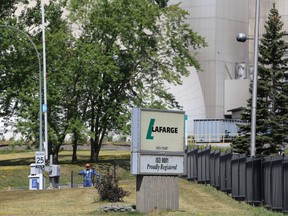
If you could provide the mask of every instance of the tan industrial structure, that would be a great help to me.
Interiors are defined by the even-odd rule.
[[[241,108],[246,106],[246,101],[249,96],[249,85],[253,69],[253,56],[254,44],[253,40],[254,34],[255,0],[174,0],[170,0],[169,3],[174,4],[181,2],[179,6],[189,12],[188,22],[193,30],[205,37],[209,46],[198,51],[198,57],[203,71],[197,72],[199,78],[187,84],[194,88],[194,84],[198,85],[199,80],[202,92],[202,94],[196,93],[198,99],[186,105],[184,101],[191,100],[188,98],[196,96],[182,96],[187,93],[176,92],[176,98],[179,98],[180,102],[183,106],[185,111],[194,119],[201,118],[232,118],[232,112],[241,110]],[[265,0],[260,2],[260,40],[264,30],[264,25],[273,3],[275,3],[284,24],[283,30],[288,31],[288,0]],[[240,43],[236,41],[236,35],[241,32],[245,33],[251,39],[244,43]],[[196,107],[203,107],[203,111],[193,110],[189,110],[191,106]],[[234,113],[233,118],[239,118],[239,113]],[[191,69],[193,78],[196,72]],[[187,86],[180,88],[187,89]]]

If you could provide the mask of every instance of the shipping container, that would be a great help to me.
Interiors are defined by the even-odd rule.
[[[194,119],[193,126],[194,130],[194,134],[193,135],[196,143],[199,142],[205,143],[222,142],[231,142],[231,140],[237,136],[238,136],[239,129],[239,125],[244,124],[245,124],[245,122],[240,120],[224,119]]]

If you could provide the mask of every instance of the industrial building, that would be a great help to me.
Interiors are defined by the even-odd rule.
[[[252,78],[253,66],[254,37],[255,11],[256,0],[250,0],[170,0],[169,3],[174,4],[181,2],[179,6],[188,11],[187,21],[194,31],[205,37],[209,47],[197,50],[198,54],[197,58],[201,65],[202,71],[197,72],[191,68],[191,78],[184,78],[184,86],[172,88],[172,91],[191,119],[239,119],[241,108],[246,106],[247,100],[250,96],[249,91],[249,83]],[[260,20],[259,27],[260,39],[265,30],[264,25],[274,1],[284,24],[283,30],[288,31],[288,0],[266,0],[260,2]],[[245,33],[251,40],[247,40],[244,44],[236,41],[236,35],[241,32]],[[195,86],[201,86],[201,89],[196,89],[195,92],[188,95],[189,89],[195,89]],[[183,91],[183,89],[188,89],[188,91]],[[186,83],[187,79],[191,80]]]

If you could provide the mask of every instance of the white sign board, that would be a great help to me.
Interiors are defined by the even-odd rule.
[[[184,163],[183,159],[184,160],[183,156],[171,156],[151,155],[141,155],[140,158],[140,171],[141,173],[166,174],[182,174],[184,171],[183,165]]]
[[[141,146],[140,150],[161,151],[173,152],[177,151],[182,152],[183,150],[184,132],[184,114],[177,112],[154,112],[146,110],[142,110],[141,113]]]
[[[35,161],[36,167],[44,167],[45,165],[45,152],[36,152],[35,155]]]

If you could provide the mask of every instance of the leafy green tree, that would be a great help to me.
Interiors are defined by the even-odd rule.
[[[0,45],[1,52],[0,61],[0,115],[3,119],[6,127],[15,125],[19,119],[21,112],[19,109],[22,104],[24,108],[27,102],[32,100],[34,105],[38,105],[37,111],[35,106],[30,107],[30,110],[33,116],[39,117],[39,93],[39,70],[38,59],[34,47],[24,34],[25,34],[30,38],[28,33],[26,33],[23,27],[18,23],[17,19],[8,16],[4,19],[10,21],[9,26],[13,26],[16,29],[1,27],[0,32],[0,36],[1,40]],[[37,135],[33,137],[39,137],[39,128]],[[33,126],[37,128],[37,125]],[[31,140],[35,142],[35,139]]]
[[[63,144],[68,133],[72,133],[76,131],[74,127],[75,125],[79,126],[79,122],[76,115],[75,108],[78,102],[77,99],[78,96],[75,87],[77,79],[77,73],[71,70],[71,66],[74,60],[73,49],[74,38],[70,27],[67,21],[63,17],[63,11],[65,4],[55,2],[51,2],[45,6],[45,17],[47,24],[45,27],[46,37],[46,50],[47,80],[48,128],[48,142],[49,154],[53,154],[56,162],[58,161],[58,154]],[[36,7],[29,8],[23,14],[21,18],[24,26],[32,27],[34,25],[41,26],[41,1],[37,1]],[[42,30],[35,31],[34,36],[40,45],[42,41]],[[32,121],[28,122],[27,126],[27,120],[22,127],[31,128]],[[72,155],[76,158],[76,155]]]
[[[67,21],[63,19],[63,3],[51,2],[45,7],[47,25],[45,26],[46,34],[46,48],[47,82],[48,118],[49,154],[53,154],[57,163],[58,157],[58,153],[62,145],[67,134],[75,132],[74,126],[80,124],[74,111],[77,104],[77,93],[75,90],[75,83],[77,80],[77,75],[70,68],[74,59],[73,52],[73,37]],[[2,44],[3,50],[1,57],[1,86],[0,105],[2,114],[6,119],[6,124],[15,122],[12,117],[17,119],[15,126],[28,141],[32,141],[38,148],[39,140],[39,90],[38,61],[32,46],[22,37],[17,35],[12,38],[7,29],[5,33],[5,43]],[[41,1],[37,1],[36,5],[31,8],[24,8],[18,19],[18,28],[23,29],[31,36],[41,54],[42,44],[42,31],[41,26],[42,22],[41,5]],[[9,36],[14,40],[8,40]]]
[[[0,59],[0,106],[1,108],[0,113],[0,117],[5,117],[7,126],[9,121],[9,117],[14,110],[14,106],[17,107],[17,100],[13,105],[9,103],[17,92],[12,93],[12,87],[10,83],[6,77],[16,81],[16,77],[10,77],[9,74],[10,73],[9,68],[13,68],[13,65],[17,62],[17,58],[23,57],[23,51],[18,53],[17,57],[16,54],[17,50],[23,49],[28,47],[27,51],[30,55],[29,48],[30,43],[21,32],[17,32],[17,30],[1,27],[0,30],[0,48],[1,52]],[[20,2],[19,0],[9,0],[5,1],[2,1],[0,5],[0,25],[16,25],[17,21],[14,14],[16,10],[16,4]],[[12,83],[19,87],[21,83]],[[18,70],[18,76],[21,77],[20,71]],[[4,90],[8,94],[4,97]],[[28,62],[28,58],[24,60]],[[10,58],[8,61],[8,55]],[[11,55],[8,54],[11,53]],[[16,70],[16,68],[13,69]]]
[[[70,15],[76,17],[73,25],[63,18],[63,8],[65,4],[53,2],[45,6],[46,16],[47,83],[49,148],[49,153],[54,154],[57,163],[59,151],[68,133],[72,134],[73,150],[72,161],[77,161],[76,151],[78,143],[83,142],[88,133],[91,143],[91,161],[97,161],[104,137],[110,130],[126,130],[131,107],[174,108],[179,106],[174,97],[165,90],[165,83],[181,84],[180,78],[189,74],[187,67],[192,65],[199,69],[199,65],[195,57],[187,48],[191,47],[195,49],[206,45],[203,38],[191,30],[185,22],[187,12],[174,5],[169,6],[156,4],[149,0],[142,1],[114,0],[81,1],[71,0],[70,5]],[[39,85],[37,58],[31,46],[27,44],[21,36],[15,35],[16,38],[1,44],[2,55],[0,60],[1,80],[0,109],[2,114],[9,120],[13,116],[18,119],[17,127],[28,140],[33,141],[37,146],[39,134],[38,130],[39,100]],[[24,30],[32,37],[40,51],[42,47],[41,16],[40,0],[35,7],[24,9],[19,19],[18,27]],[[71,31],[71,26],[75,27],[78,21],[79,27],[78,38],[74,38]],[[8,31],[0,35],[9,38]],[[88,125],[89,133],[85,132]]]
[[[23,4],[27,4],[28,2],[28,0],[2,0],[0,4],[0,20],[6,20],[11,18],[14,17],[16,9],[17,9],[17,3],[18,5],[22,3]]]
[[[91,145],[91,161],[97,161],[104,137],[109,130],[121,130],[125,125],[130,114],[130,108],[134,106],[141,107],[157,107],[166,108],[179,107],[173,96],[166,91],[165,82],[177,84],[181,84],[180,77],[188,75],[187,67],[192,65],[199,69],[199,65],[193,54],[189,52],[188,47],[199,48],[206,45],[203,38],[191,30],[185,22],[187,12],[174,5],[166,7],[161,7],[153,1],[143,0],[130,1],[126,0],[100,0],[87,2],[72,0],[70,6],[72,15],[79,24],[81,31],[81,36],[78,43],[79,63],[82,76],[81,82],[87,104],[87,110],[84,118],[88,123],[90,129]]]
[[[287,67],[288,59],[284,57],[284,55],[288,48],[288,43],[281,38],[286,34],[282,29],[283,27],[283,23],[274,3],[265,25],[266,33],[264,34],[259,47],[259,61],[257,95],[256,133],[256,150],[257,154],[266,154],[276,153],[282,149],[287,140],[288,130],[287,126],[288,114],[288,78]],[[242,131],[245,135],[238,138],[233,144],[233,150],[240,152],[248,152],[249,148],[250,131],[251,129],[250,125],[241,126]],[[251,105],[251,98],[248,102],[248,107],[244,113],[242,119],[250,121]]]

